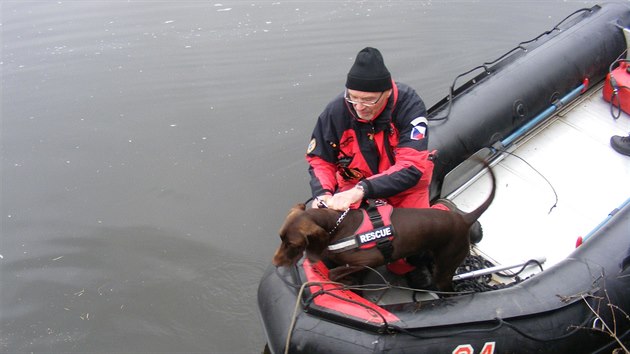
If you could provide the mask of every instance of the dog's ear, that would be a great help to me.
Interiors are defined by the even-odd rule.
[[[329,236],[328,232],[316,223],[311,221],[306,235],[307,235],[308,245],[306,249],[306,254],[308,259],[312,262],[316,262],[320,260],[322,255],[324,251],[328,245],[329,241]]]
[[[304,212],[305,208],[304,209],[304,204],[297,204],[291,209],[290,210],[283,224],[280,229],[279,234],[282,238],[282,235],[286,234],[287,229],[288,227],[293,221],[297,216]]]

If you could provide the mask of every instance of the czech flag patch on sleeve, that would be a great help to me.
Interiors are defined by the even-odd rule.
[[[410,138],[413,140],[420,140],[424,138],[425,136],[428,123],[427,119],[424,117],[417,117],[411,122],[412,128]]]
[[[316,147],[316,139],[314,138],[312,138],[308,145],[307,150],[307,154],[309,154],[313,152]]]

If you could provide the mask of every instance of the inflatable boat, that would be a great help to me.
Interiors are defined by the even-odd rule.
[[[258,287],[258,306],[270,353],[595,353],[628,352],[630,344],[630,157],[616,153],[609,145],[610,135],[626,135],[630,129],[629,113],[610,114],[624,107],[611,96],[624,88],[606,87],[630,78],[630,70],[614,71],[625,59],[630,18],[630,3],[605,3],[573,13],[555,27],[532,40],[521,43],[496,61],[484,64],[463,75],[465,82],[458,86],[456,78],[449,95],[428,110],[431,127],[430,148],[438,151],[431,189],[432,199],[448,198],[463,210],[473,210],[489,191],[488,177],[475,159],[481,158],[492,164],[499,186],[493,203],[480,220],[485,234],[454,277],[455,293],[444,294],[410,287],[406,280],[381,269],[371,269],[361,285],[349,286],[329,281],[327,265],[303,258],[293,267],[268,267]]]

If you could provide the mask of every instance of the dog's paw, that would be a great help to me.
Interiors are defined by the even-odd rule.
[[[471,245],[472,244],[477,244],[482,240],[483,236],[483,230],[481,225],[479,221],[476,221],[471,227],[469,231],[469,236]]]
[[[410,287],[416,289],[422,289],[427,290],[435,288],[432,281],[432,277],[431,273],[427,267],[417,267],[413,270],[405,274],[405,277],[409,286]]]

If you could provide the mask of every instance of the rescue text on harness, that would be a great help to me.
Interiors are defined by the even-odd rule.
[[[328,246],[328,250],[333,253],[339,253],[354,249],[365,250],[377,247],[383,256],[386,262],[390,263],[393,250],[392,240],[395,238],[395,231],[391,223],[392,206],[380,200],[369,200],[362,206],[363,217],[363,221],[352,236],[347,237],[340,239]]]
[[[392,225],[388,225],[365,232],[347,237],[339,240],[336,242],[328,246],[328,250],[334,253],[338,253],[357,248],[364,249],[368,249],[376,246],[379,241],[384,240],[391,241],[394,237],[394,230]]]

